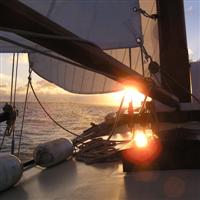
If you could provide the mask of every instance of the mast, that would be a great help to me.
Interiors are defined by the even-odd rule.
[[[157,4],[158,20],[159,38],[160,50],[160,54],[161,76],[162,86],[170,91],[169,88],[171,89],[173,93],[178,97],[181,102],[190,102],[192,97],[182,89],[172,80],[173,79],[181,85],[185,90],[190,91],[190,74],[188,54],[187,46],[186,33],[185,21],[184,14],[184,5],[183,0],[175,0],[171,1],[161,0],[156,0]],[[172,79],[170,81],[166,76],[167,73]]]

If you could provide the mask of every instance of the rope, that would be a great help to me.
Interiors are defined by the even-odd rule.
[[[119,160],[119,155],[117,154],[119,151],[116,147],[117,145],[126,143],[130,142],[129,140],[123,141],[118,141],[110,140],[118,123],[122,108],[125,97],[125,94],[122,98],[119,109],[118,110],[117,115],[113,124],[112,129],[110,132],[109,137],[105,140],[101,138],[87,139],[89,140],[85,142],[80,145],[76,145],[79,150],[76,154],[76,159],[80,161],[84,161],[85,163],[90,164],[97,162],[114,161]]]
[[[129,48],[129,66],[131,70],[132,68],[132,59],[131,48]]]
[[[146,24],[144,28],[145,29],[141,31],[143,31],[143,37],[144,39],[147,32],[150,21],[150,19],[148,19]],[[138,52],[136,62],[134,69],[136,70],[139,59],[140,52]],[[154,8],[156,4],[155,0],[152,5],[150,13],[152,14]],[[141,40],[139,40],[139,43],[143,43],[143,41]]]
[[[30,86],[35,97],[37,101],[41,107],[42,109],[51,120],[58,126],[67,132],[75,136],[79,137],[79,135],[67,129],[57,122],[46,110],[39,99],[35,91],[31,82],[30,80]]]
[[[145,45],[141,45],[141,47],[140,47],[142,52],[144,55],[147,62],[149,61],[153,61],[152,57],[149,55],[145,47],[143,46]]]
[[[11,84],[10,97],[10,106],[12,104],[13,90],[13,85],[14,73],[15,59],[15,53],[13,53],[13,58],[12,65],[12,69],[11,80]]]
[[[146,95],[143,101],[143,103],[139,111],[139,114],[141,114],[145,107],[146,101],[147,101],[147,97]]]
[[[4,142],[5,137],[6,135],[6,133],[5,131],[1,142],[0,149],[1,152]]]
[[[17,116],[17,111],[16,111],[15,110],[16,100],[16,94],[17,80],[18,70],[18,66],[19,54],[17,53],[16,67],[15,76],[14,91],[13,104],[13,108],[14,112],[15,112],[16,112],[16,116]],[[15,121],[14,121],[12,129],[12,135],[11,150],[11,154],[14,155],[15,147]]]
[[[14,110],[15,108],[15,107],[16,101],[15,103],[16,99],[16,91],[17,83],[18,69],[18,68],[19,54],[17,53],[16,67],[15,75],[15,79],[14,92],[13,106]]]
[[[17,79],[18,61],[18,56],[17,58],[17,62],[15,76],[15,82],[14,80],[15,62],[15,53],[13,53],[12,67],[11,80],[10,97],[10,106],[12,109],[10,116],[9,123],[7,120],[7,126],[2,139],[0,147],[0,152],[2,148],[4,143],[5,137],[6,135],[10,135],[12,133],[11,150],[11,154],[14,154],[15,140],[15,122],[17,114],[15,110],[15,106],[16,92]],[[13,108],[12,106],[13,103]],[[14,89],[12,88],[14,87]],[[14,83],[14,86],[13,85]]]
[[[143,55],[142,48],[140,48],[141,56],[142,68],[142,72],[143,76],[145,76],[144,65],[144,59]]]
[[[12,136],[11,147],[11,154],[14,155],[15,147],[15,124],[13,124],[12,132]]]
[[[110,140],[110,139],[113,135],[115,129],[119,120],[119,116],[120,117],[123,104],[124,102],[125,96],[125,94],[122,98],[119,109],[117,113],[117,115],[115,119],[115,121],[112,128],[111,132],[108,138],[107,137],[107,141]]]
[[[22,121],[20,133],[20,135],[18,149],[18,158],[20,155],[21,143],[23,131],[25,116],[26,109],[27,105],[28,96],[30,84],[31,78],[30,79],[31,70],[29,66],[29,74],[27,87],[26,92],[25,101],[23,110]]]
[[[31,88],[33,93],[37,101],[41,107],[42,109],[51,120],[58,126],[69,133],[75,136],[80,137],[79,135],[72,132],[61,125],[48,113],[40,101],[33,87],[31,80],[32,80],[31,75],[32,71],[30,67],[29,69],[29,73],[28,82],[26,93],[24,108],[23,113],[22,124],[20,133],[20,137],[18,149],[18,158],[20,154],[21,142],[22,136],[24,124],[25,114],[27,103],[29,88],[30,86]]]
[[[144,10],[143,9],[134,7],[133,10],[135,12],[137,12],[143,15],[144,16],[152,19],[155,20],[159,17],[158,16],[157,14],[150,14],[148,13]]]

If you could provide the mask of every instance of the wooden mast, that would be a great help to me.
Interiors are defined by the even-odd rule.
[[[169,89],[169,87],[178,98],[182,102],[191,102],[191,97],[173,81],[168,79],[169,81],[166,82],[166,73],[180,84],[185,90],[190,91],[190,75],[188,53],[186,36],[186,32],[184,14],[184,5],[183,0],[172,0],[174,1],[166,0],[157,0],[157,10],[159,18],[158,19],[159,36],[160,52],[161,76],[162,85],[165,89]]]

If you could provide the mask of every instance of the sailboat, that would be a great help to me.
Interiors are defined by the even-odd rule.
[[[34,159],[22,165],[16,157],[8,155],[1,156],[0,165],[2,170],[0,180],[1,190],[5,190],[17,183],[15,187],[5,191],[0,194],[1,199],[56,199],[153,199],[170,198],[193,199],[199,197],[198,182],[199,170],[182,170],[199,168],[199,150],[198,131],[181,127],[179,125],[191,121],[199,121],[200,106],[191,103],[192,97],[197,101],[195,94],[190,95],[190,66],[188,57],[184,18],[183,0],[166,1],[158,0],[148,1],[144,0],[114,1],[33,1],[27,0],[21,1],[11,0],[0,2],[1,17],[0,22],[0,38],[1,52],[25,52],[29,53],[30,73],[28,84],[31,88],[31,74],[32,70],[45,79],[71,92],[83,94],[88,94],[112,92],[120,90],[125,86],[133,86],[146,95],[152,98],[154,103],[148,103],[145,98],[139,112],[134,110],[131,103],[127,114],[121,113],[121,103],[118,113],[113,117],[108,116],[106,121],[98,125],[94,124],[80,136],[76,137],[73,142],[62,139],[43,144],[34,151]],[[133,145],[137,145],[137,137],[131,146],[116,152],[113,148],[117,142],[110,140],[117,129],[124,125],[135,137],[141,128],[146,130],[147,125],[151,133],[148,139],[147,133],[139,134],[139,139],[150,144],[149,149],[156,149],[154,153],[139,148],[138,152]],[[94,155],[87,163],[97,163],[95,156],[103,155],[100,160],[104,161],[115,156],[123,162],[89,165],[73,160],[73,159],[60,163],[73,155],[75,147],[78,160],[86,161]],[[169,123],[166,130],[159,130],[157,124],[162,122],[177,123],[179,127],[169,129]],[[110,134],[106,140],[102,138],[106,132]],[[197,64],[195,62],[193,70],[198,70]],[[146,162],[150,162],[149,158],[154,158],[149,166]],[[148,169],[158,171],[138,171]],[[159,171],[163,169],[171,169],[171,171]],[[106,157],[103,153],[106,148]],[[91,150],[101,151],[95,153]],[[157,131],[156,136],[152,132]],[[141,164],[138,160],[145,162]]]

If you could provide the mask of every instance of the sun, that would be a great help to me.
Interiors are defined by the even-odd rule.
[[[135,143],[138,148],[145,148],[148,144],[148,139],[144,132],[139,130],[136,130],[134,134],[134,139]]]
[[[121,99],[122,101],[123,96],[125,96],[123,107],[128,107],[129,103],[132,101],[134,107],[140,107],[142,103],[144,100],[145,96],[141,93],[135,88],[131,87],[126,87],[123,91],[117,92],[112,94],[112,99],[113,105],[120,105]]]

